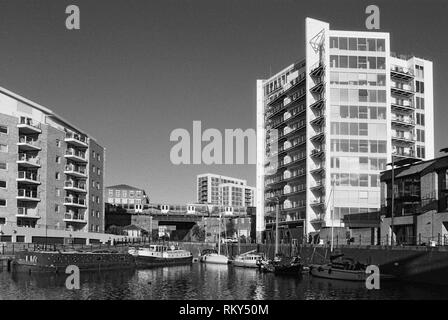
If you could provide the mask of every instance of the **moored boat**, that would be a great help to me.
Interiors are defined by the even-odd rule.
[[[17,252],[11,266],[12,272],[44,272],[65,273],[66,268],[71,265],[77,266],[80,271],[95,271],[135,268],[134,258],[127,253],[122,253],[112,250],[108,250],[86,251],[74,250],[72,251],[23,251]]]
[[[219,254],[219,252],[213,249],[207,249],[202,252],[200,257],[200,261],[205,263],[222,264],[227,264],[230,262],[229,261],[228,257],[223,255]]]
[[[138,268],[142,268],[162,266],[178,265],[191,264],[193,259],[192,253],[186,250],[181,250],[178,246],[174,245],[150,245],[146,247],[130,247],[128,253],[135,258],[136,265]]]
[[[301,275],[303,268],[303,264],[299,256],[288,257],[278,254],[272,261],[268,261],[264,260],[259,262],[260,268],[263,272],[272,272],[276,274]]]
[[[366,265],[359,262],[357,262],[350,258],[346,257],[342,254],[330,256],[330,262],[326,264],[317,265],[317,264],[310,265],[310,272],[312,276],[323,278],[340,280],[357,281],[365,281],[368,275],[366,272]]]
[[[263,260],[264,259],[264,255],[259,253],[253,253],[257,250],[253,250],[242,254],[235,257],[235,259],[231,261],[232,264],[237,267],[258,268],[259,268],[259,262]]]

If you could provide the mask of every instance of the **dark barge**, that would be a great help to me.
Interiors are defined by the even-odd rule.
[[[29,273],[40,272],[65,273],[67,267],[71,265],[77,266],[80,271],[99,271],[106,270],[127,269],[135,267],[135,261],[131,254],[110,250],[100,250],[96,251],[25,251],[17,252],[11,266],[11,272],[25,272]]]

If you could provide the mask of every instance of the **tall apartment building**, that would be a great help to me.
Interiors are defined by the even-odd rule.
[[[213,174],[208,173],[206,174],[201,174],[197,176],[197,203],[204,203],[227,206],[238,207],[245,207],[254,206],[255,200],[255,188],[248,186],[246,180]]]
[[[0,87],[0,226],[27,227],[27,229],[79,231],[100,233],[104,231],[104,216],[103,193],[104,165],[105,150],[91,137],[50,110]],[[17,241],[24,241],[24,237],[17,231]]]
[[[432,62],[416,57],[398,57],[390,52],[389,33],[331,30],[329,23],[307,18],[305,32],[305,58],[293,64],[267,79],[257,81],[257,231],[259,238],[262,231],[274,227],[276,203],[279,203],[280,221],[285,237],[291,236],[288,230],[300,229],[303,237],[333,225],[343,227],[342,218],[347,215],[378,210],[380,206],[379,174],[392,159],[413,158],[427,159],[434,157]]]

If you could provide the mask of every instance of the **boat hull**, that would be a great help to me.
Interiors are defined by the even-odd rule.
[[[128,269],[135,267],[135,262],[133,257],[126,253],[106,253],[84,252],[26,252],[17,252],[14,260],[11,265],[12,272],[19,272],[33,273],[38,272],[61,273],[65,273],[67,267],[71,265],[77,266],[80,271],[100,271],[105,270]]]
[[[369,275],[363,270],[346,270],[334,268],[328,265],[310,265],[310,271],[311,275],[316,277],[330,279],[338,280],[353,281],[365,281]]]
[[[137,256],[136,258],[135,256],[136,266],[138,268],[142,268],[161,267],[165,266],[184,265],[192,264],[193,256],[176,258],[149,257],[145,256]]]
[[[232,263],[235,267],[255,268],[259,269],[259,265],[256,263],[247,262],[243,261],[233,260]]]
[[[229,262],[228,258],[226,256],[220,255],[210,254],[212,255],[206,255],[201,257],[201,262],[207,263],[220,264],[228,264]]]

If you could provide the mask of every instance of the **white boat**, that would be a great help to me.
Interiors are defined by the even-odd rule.
[[[260,266],[260,261],[263,261],[264,257],[262,254],[254,253],[252,253],[256,251],[254,250],[242,254],[235,257],[235,259],[231,261],[233,265],[238,267],[259,268]]]
[[[200,261],[205,263],[222,264],[228,264],[229,260],[227,256],[221,254],[221,214],[220,212],[218,223],[218,251],[217,251],[213,249],[207,249],[202,252],[200,257]]]
[[[201,262],[207,263],[220,264],[228,264],[229,262],[228,257],[217,253],[208,253],[202,256],[201,257]]]
[[[133,247],[129,248],[128,253],[132,255],[135,259],[136,265],[138,267],[148,267],[163,266],[176,265],[191,264],[193,257],[192,253],[188,251],[180,249],[175,245],[151,245],[147,247]]]

